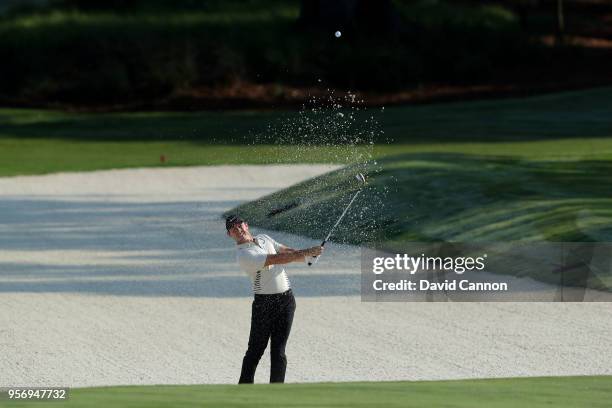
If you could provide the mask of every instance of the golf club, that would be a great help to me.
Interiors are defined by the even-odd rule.
[[[326,243],[330,238],[332,234],[335,229],[339,224],[346,214],[358,195],[361,193],[363,187],[366,181],[365,176],[361,173],[356,174],[356,178],[361,184],[358,190],[354,195],[342,213],[325,238],[321,243],[321,247],[325,246]],[[313,260],[309,261],[308,264],[310,266],[315,265],[319,258],[318,256],[313,258],[312,256]]]

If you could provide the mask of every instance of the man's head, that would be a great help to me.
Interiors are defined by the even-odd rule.
[[[251,241],[252,237],[249,231],[248,225],[243,219],[236,215],[231,215],[226,218],[226,228],[227,234],[239,244],[244,242]]]

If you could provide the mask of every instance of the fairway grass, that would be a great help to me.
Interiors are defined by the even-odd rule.
[[[25,109],[0,109],[0,176],[141,167],[235,164],[335,163],[350,164],[358,160],[410,153],[451,153],[536,159],[609,160],[612,156],[612,87],[583,91],[544,95],[530,98],[472,102],[362,110],[354,112],[358,125],[373,117],[381,124],[382,133],[376,136],[374,147],[366,145],[334,146],[334,135],[329,135],[323,147],[304,141],[308,147],[300,146],[299,150],[289,145],[274,145],[287,139],[287,135],[277,134],[268,128],[282,128],[296,120],[298,113],[285,111],[199,112],[186,113],[166,112],[85,114]],[[264,140],[267,145],[256,144],[254,140]]]
[[[55,139],[30,139],[0,138],[0,153],[2,157],[0,168],[0,176],[28,175],[144,167],[251,164],[337,163],[346,147],[313,146],[301,148],[297,158],[293,146],[205,144],[191,141],[171,141],[167,142],[145,141],[87,141]],[[585,138],[548,141],[484,143],[431,143],[380,145],[373,148],[362,146],[351,147],[352,152],[339,164],[352,164],[355,158],[367,157],[377,159],[393,155],[413,153],[430,153],[435,154],[450,153],[521,158],[537,160],[553,159],[570,161],[583,160],[599,160],[606,161],[612,159],[612,139]]]
[[[265,385],[243,385],[141,386],[89,388],[71,390],[68,402],[53,403],[53,407],[128,407],[132,408],[181,407],[267,408],[272,407],[296,408],[301,407],[361,407],[365,408],[380,407],[390,408],[427,407],[464,408],[470,407],[507,408],[523,407],[528,408],[553,407],[557,408],[572,407],[608,408],[612,398],[612,377],[608,376],[592,377],[556,377],[445,381],[341,383]],[[0,401],[0,406],[11,407],[39,407],[40,403],[8,402]]]

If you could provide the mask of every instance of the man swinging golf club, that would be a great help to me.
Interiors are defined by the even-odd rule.
[[[271,362],[270,383],[284,383],[286,364],[285,348],[290,332],[296,305],[285,269],[274,266],[295,262],[305,262],[307,258],[320,256],[323,250],[322,245],[306,249],[296,250],[280,244],[267,235],[261,234],[253,237],[246,222],[235,214],[226,219],[227,234],[237,243],[237,260],[241,269],[251,278],[254,297],[252,308],[251,325],[247,351],[243,360],[239,383],[253,383],[257,365],[265,350],[269,339],[271,346]]]

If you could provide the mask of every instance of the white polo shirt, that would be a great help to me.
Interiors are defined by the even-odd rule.
[[[279,265],[274,265],[264,266],[266,259],[269,254],[276,254],[281,245],[267,235],[260,234],[254,237],[255,242],[250,242],[237,245],[237,260],[241,270],[249,276],[252,282],[252,286],[254,294],[271,294],[282,293],[290,289],[290,285],[288,277],[284,269]]]

